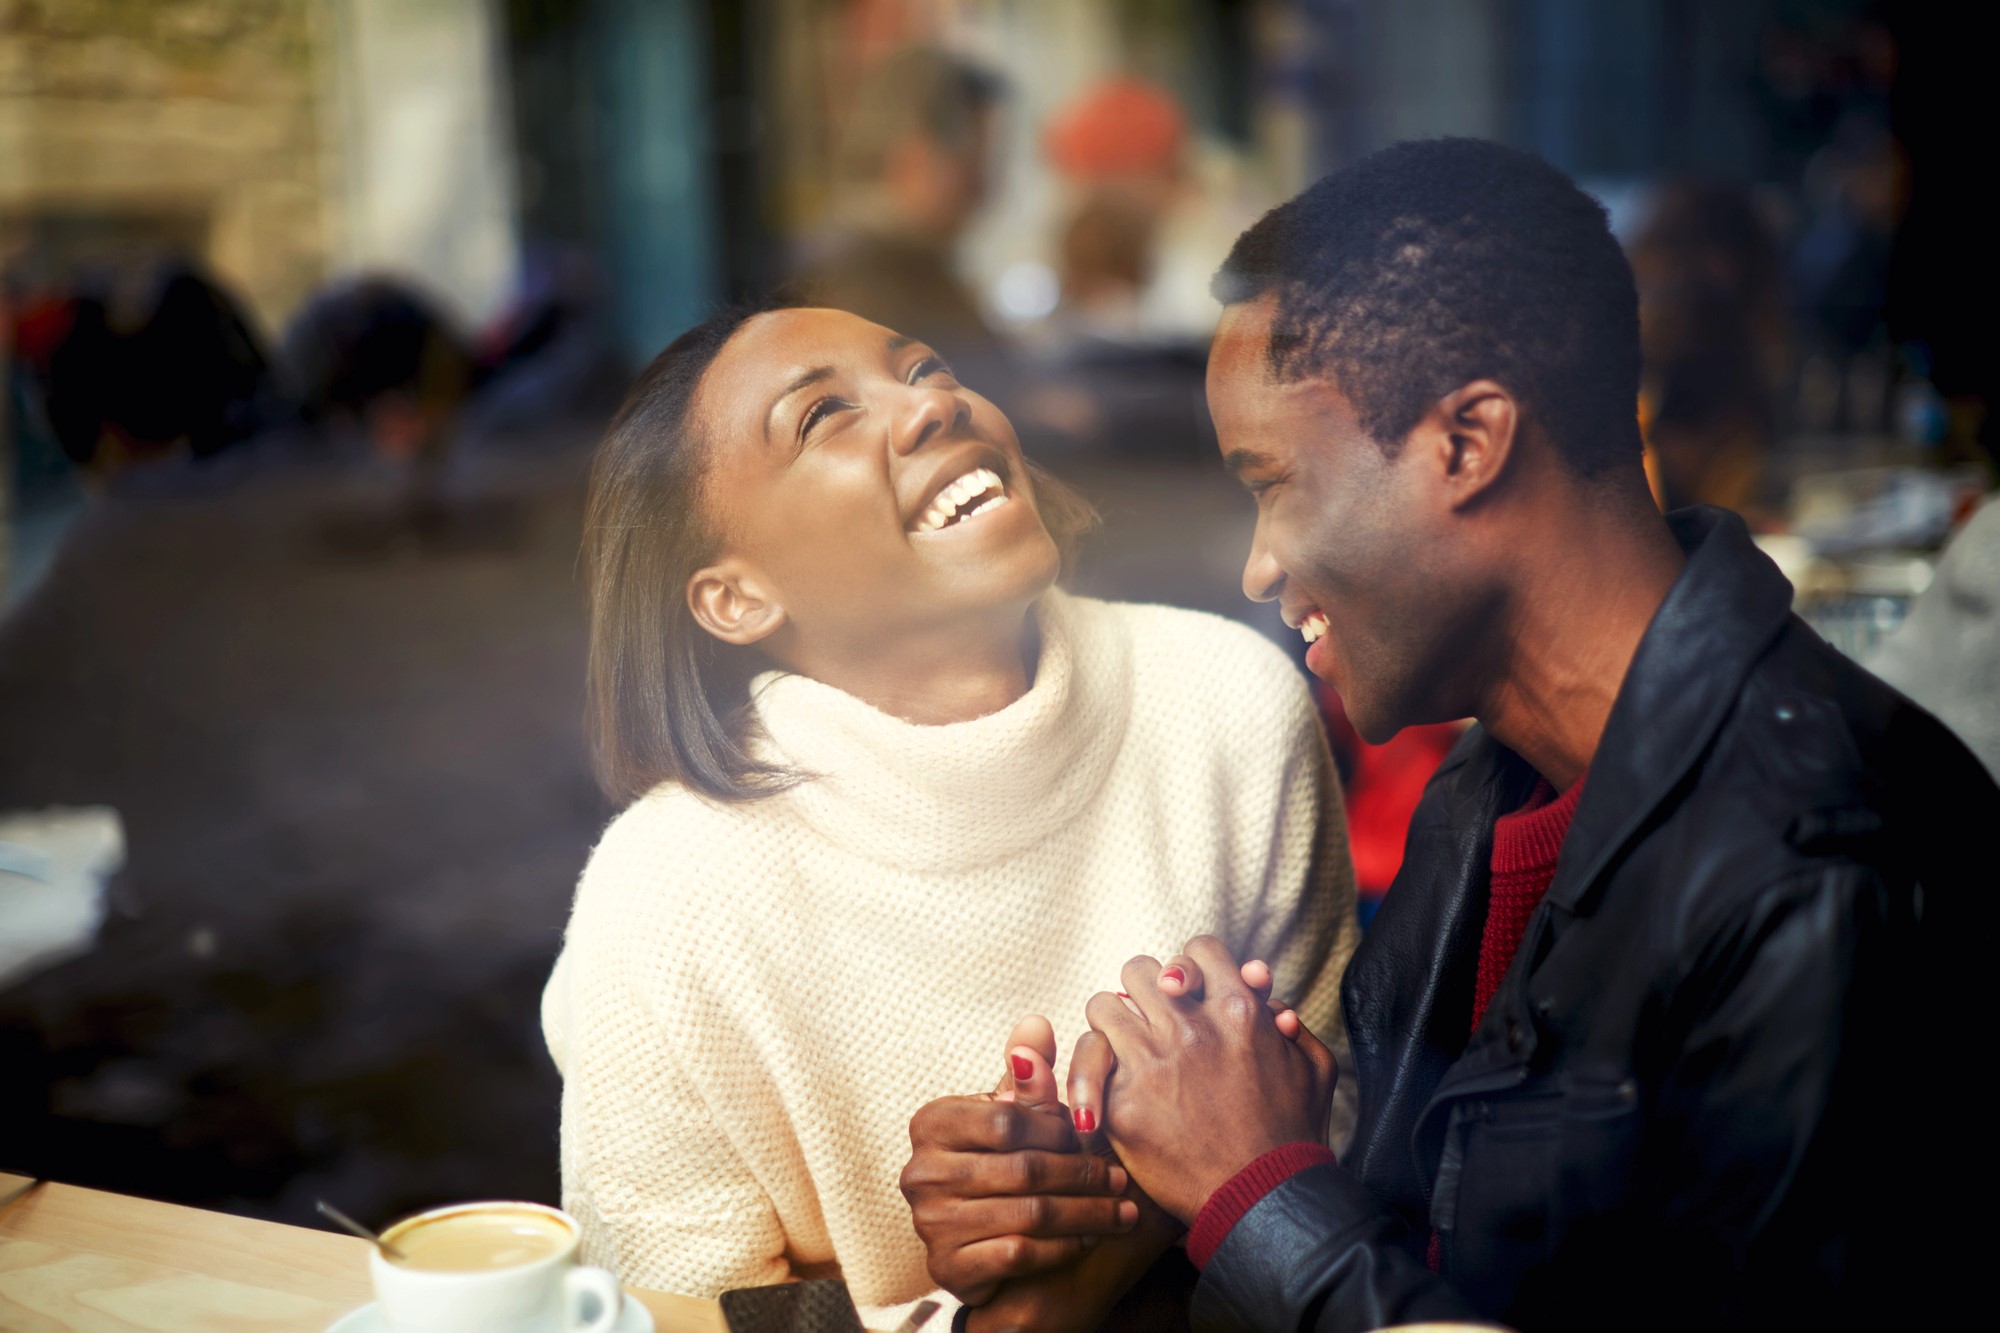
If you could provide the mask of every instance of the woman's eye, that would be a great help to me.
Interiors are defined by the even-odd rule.
[[[951,375],[950,367],[939,357],[933,354],[924,358],[913,366],[907,381],[913,384],[932,375],[941,373]]]
[[[836,398],[824,398],[815,402],[808,408],[801,421],[800,434],[802,438],[810,434],[819,424],[839,410],[849,406],[844,401]]]

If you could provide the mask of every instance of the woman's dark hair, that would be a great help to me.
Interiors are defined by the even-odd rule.
[[[677,338],[640,374],[597,449],[586,512],[583,556],[589,582],[588,710],[598,781],[614,802],[630,802],[664,782],[677,782],[715,800],[744,801],[776,793],[802,776],[759,760],[749,750],[749,681],[771,664],[759,651],[721,643],[700,627],[687,604],[686,584],[720,549],[720,536],[710,524],[704,495],[709,451],[693,417],[699,383],[721,350],[747,320],[776,306],[728,309]],[[1086,500],[1030,464],[1040,515],[1069,567],[1077,541],[1098,522]]]

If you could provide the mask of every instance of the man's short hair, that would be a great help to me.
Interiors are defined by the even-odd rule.
[[[1632,272],[1609,228],[1606,211],[1557,169],[1533,155],[1482,140],[1450,138],[1400,143],[1331,175],[1266,215],[1239,238],[1214,281],[1213,292],[1225,305],[1277,297],[1269,364],[1281,382],[1329,373],[1354,406],[1363,427],[1391,456],[1435,401],[1470,381],[1487,377],[1509,388],[1575,471],[1588,477],[1641,456],[1636,416],[1640,360],[1637,299]]]
[[[864,77],[840,142],[840,167],[846,180],[869,183],[881,176],[892,148],[913,132],[953,150],[971,147],[981,115],[1001,100],[1006,88],[997,74],[958,56],[932,47],[913,46],[892,53]]]

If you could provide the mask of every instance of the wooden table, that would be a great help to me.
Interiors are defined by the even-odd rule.
[[[371,1300],[366,1242],[345,1235],[253,1220],[48,1182],[0,1207],[0,1328],[10,1333],[240,1333],[321,1333],[342,1314]],[[652,1313],[659,1333],[727,1333],[717,1303],[628,1288]],[[0,1200],[29,1182],[0,1172]]]

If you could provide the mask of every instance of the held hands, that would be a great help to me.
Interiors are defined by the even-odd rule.
[[[1046,1019],[1034,1016],[1016,1025],[1008,1043],[1008,1071],[993,1093],[937,1099],[920,1109],[910,1123],[912,1153],[899,1184],[928,1253],[928,1269],[934,1281],[967,1304],[978,1305],[992,1299],[1003,1281],[1070,1266],[1105,1237],[1130,1233],[1139,1221],[1139,1205],[1125,1197],[1127,1173],[1107,1158],[1083,1151],[1068,1111],[1058,1102],[1052,1065],[1056,1054],[1053,1029]]]
[[[1092,1029],[1079,1039],[1071,1060],[1069,1090],[1078,1123],[1099,1122],[1121,1160],[1161,1207],[1185,1224],[1190,1223],[1214,1190],[1266,1152],[1293,1142],[1324,1142],[1337,1071],[1328,1048],[1301,1026],[1295,1013],[1270,1002],[1270,971],[1259,963],[1240,966],[1220,940],[1201,935],[1164,966],[1145,955],[1130,960],[1121,973],[1126,995],[1099,992],[1085,1010]]]
[[[1098,994],[1089,1004],[1091,1026],[1073,1052],[1069,1082],[1072,1112],[1056,1096],[1054,1034],[1045,1018],[1024,1019],[1009,1037],[1006,1073],[992,1093],[939,1099],[922,1108],[911,1121],[912,1156],[900,1179],[934,1281],[973,1307],[973,1330],[1090,1328],[1173,1240],[1217,1187],[1270,1148],[1302,1140],[1323,1141],[1336,1073],[1331,1055],[1286,1005],[1271,998],[1270,968],[1254,960],[1239,968],[1220,942],[1201,936],[1164,967],[1149,957],[1134,958],[1122,972],[1129,995]],[[1106,1133],[1140,1180],[1158,1188],[1156,1205],[1113,1160],[1086,1150]]]

